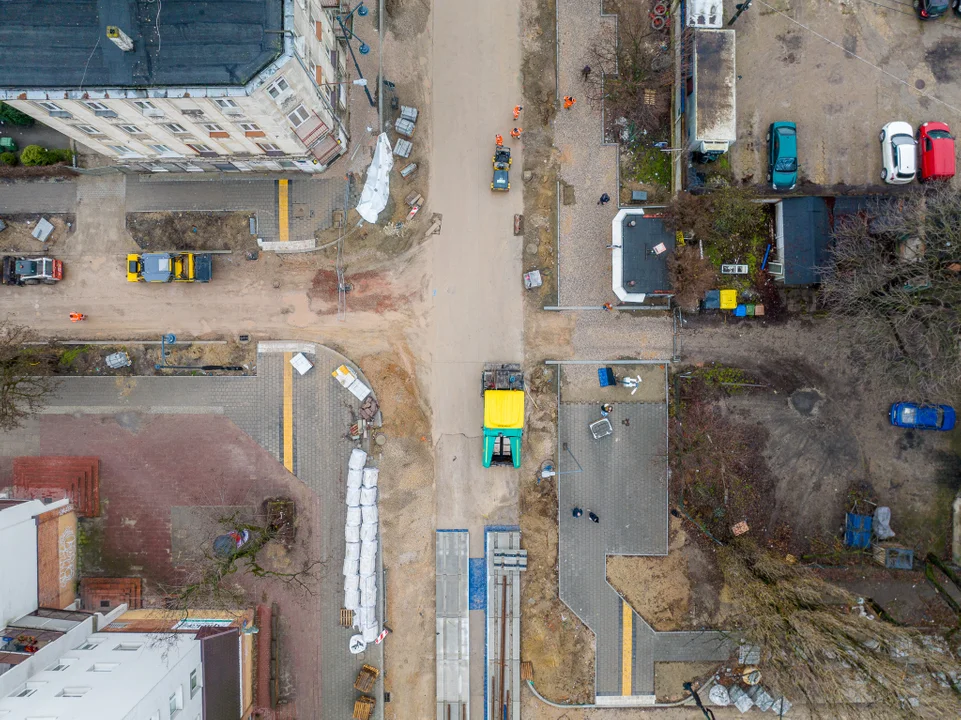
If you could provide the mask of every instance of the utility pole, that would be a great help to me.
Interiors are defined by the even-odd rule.
[[[745,2],[736,4],[736,11],[735,15],[731,18],[727,24],[729,26],[733,25],[740,16],[744,11],[748,10],[753,0],[745,0]]]

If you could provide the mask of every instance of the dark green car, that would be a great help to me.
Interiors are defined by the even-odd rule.
[[[775,191],[782,190],[786,191],[793,190],[797,184],[798,172],[797,147],[797,131],[795,122],[779,121],[771,124],[767,138],[769,145],[769,168],[768,179]]]

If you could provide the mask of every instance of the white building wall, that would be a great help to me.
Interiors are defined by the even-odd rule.
[[[31,676],[0,697],[0,716],[5,720],[25,720],[36,718],[69,720],[196,720],[202,716],[202,684],[201,643],[189,634],[172,634],[160,639],[155,635],[139,633],[94,633],[86,639],[65,644],[66,637],[57,642],[58,654],[45,653],[47,662],[43,667],[36,668]],[[191,692],[191,671],[196,671],[197,683]],[[176,707],[172,714],[170,709],[172,696]]]
[[[36,516],[55,508],[65,505],[67,501],[46,505],[37,499],[0,509],[0,627],[17,618],[36,609],[38,605],[38,556]]]

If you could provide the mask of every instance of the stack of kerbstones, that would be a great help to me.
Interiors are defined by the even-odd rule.
[[[346,496],[347,516],[345,531],[346,547],[343,571],[345,578],[345,593],[344,608],[354,611],[354,627],[360,631],[367,643],[375,641],[380,631],[376,615],[376,561],[378,546],[378,518],[377,497],[378,468],[366,467],[367,453],[359,449],[353,449],[349,462]]]

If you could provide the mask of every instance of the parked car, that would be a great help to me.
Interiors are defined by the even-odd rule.
[[[795,122],[778,121],[771,124],[768,134],[769,152],[769,166],[768,179],[772,184],[773,190],[792,190],[796,187],[798,174],[797,145],[797,130]]]
[[[920,181],[949,179],[955,175],[956,167],[955,139],[946,123],[932,121],[921,124],[916,135],[920,153],[920,172],[919,177]]]
[[[903,428],[924,429],[930,429],[942,431],[949,431],[955,428],[956,420],[955,410],[947,405],[918,404],[907,402],[894,403],[890,410],[890,421],[892,425]]]
[[[914,5],[920,20],[933,20],[938,18],[945,14],[949,6],[949,0],[914,0]]]
[[[914,135],[914,131],[909,123],[901,121],[894,121],[885,125],[880,132],[879,139],[881,144],[882,158],[881,179],[890,184],[906,184],[914,180],[917,169],[917,145]]]

